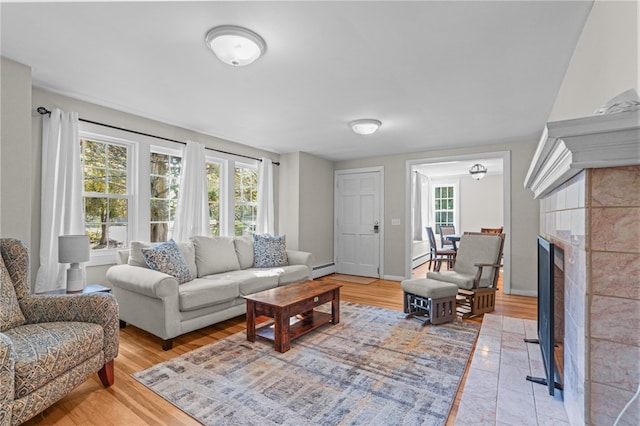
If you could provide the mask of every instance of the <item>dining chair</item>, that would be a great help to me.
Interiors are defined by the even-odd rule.
[[[486,228],[482,227],[480,232],[482,233],[486,233],[499,234],[503,233],[503,227],[495,228]]]
[[[439,271],[441,267],[443,261],[447,262],[448,268],[452,268],[455,260],[456,252],[454,249],[440,248],[437,245],[435,235],[432,227],[426,227],[430,245],[430,256],[428,268],[430,271],[432,263],[434,263],[434,271]]]
[[[455,244],[451,241],[446,239],[446,236],[456,234],[455,227],[456,226],[450,225],[440,225],[439,229],[440,231],[441,247],[446,248],[451,248],[455,249]]]

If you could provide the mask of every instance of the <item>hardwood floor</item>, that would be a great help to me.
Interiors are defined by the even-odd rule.
[[[119,354],[115,361],[115,385],[104,389],[96,374],[64,398],[25,424],[30,425],[168,425],[195,425],[199,423],[133,379],[131,374],[233,334],[245,330],[245,316],[236,318],[175,338],[173,349],[169,351],[162,351],[160,339],[131,325],[121,330]],[[399,281],[377,280],[369,285],[351,283],[342,281],[341,300],[402,311],[402,291]],[[536,319],[536,298],[506,295],[498,291],[495,314],[519,318]],[[453,425],[466,376],[466,372],[455,400],[447,425]],[[427,264],[414,270],[414,276],[424,276]],[[466,320],[480,324],[481,317]],[[320,280],[332,280],[330,275]]]

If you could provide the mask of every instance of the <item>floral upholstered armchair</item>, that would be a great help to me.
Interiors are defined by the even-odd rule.
[[[29,252],[24,243],[15,239],[0,239],[0,426],[19,424],[31,418],[63,397],[74,388],[86,380],[88,375],[97,372],[103,384],[109,387],[114,381],[114,359],[117,355],[119,342],[118,306],[112,294],[100,293],[76,295],[30,295]]]

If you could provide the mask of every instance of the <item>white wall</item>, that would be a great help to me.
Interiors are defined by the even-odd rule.
[[[632,88],[639,89],[639,22],[640,7],[637,1],[610,1],[596,0],[593,6],[577,45],[548,121],[555,121],[592,116],[594,111],[618,94]]]
[[[479,232],[482,227],[489,228],[496,228],[504,226],[503,213],[503,175],[486,175],[484,178],[478,181],[469,176],[464,176],[459,179],[460,202],[460,232],[472,231],[473,232]]]

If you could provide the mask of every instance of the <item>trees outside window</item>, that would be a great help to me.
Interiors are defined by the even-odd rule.
[[[179,193],[180,176],[182,163],[181,157],[151,151],[150,172],[150,242],[160,242],[167,241],[170,237],[172,232]]]
[[[220,178],[221,170],[221,164],[217,163],[207,162],[206,167],[207,186],[209,209],[209,223],[211,234],[214,236],[219,236],[221,224],[220,208],[221,196],[220,198],[221,182]]]
[[[90,238],[91,248],[95,250],[120,248],[128,246],[128,219],[130,195],[128,184],[128,165],[129,147],[122,145],[86,139],[80,139],[83,176],[83,191],[85,222],[85,232]]]
[[[245,233],[252,233],[255,231],[257,214],[257,168],[243,165],[237,164],[235,168],[235,182],[234,186],[235,202],[234,227],[235,231],[235,235],[239,236]]]
[[[92,252],[91,265],[111,264],[117,260],[115,250],[128,247],[131,240],[155,242],[166,241],[171,238],[179,193],[180,177],[183,165],[181,154],[182,146],[136,135],[85,124],[80,133],[81,159],[83,174],[83,201],[85,220],[85,232],[90,238]],[[206,174],[211,234],[216,236],[237,235],[255,231],[257,212],[257,161],[245,160],[239,162],[229,155],[215,156],[212,150],[207,155]]]

